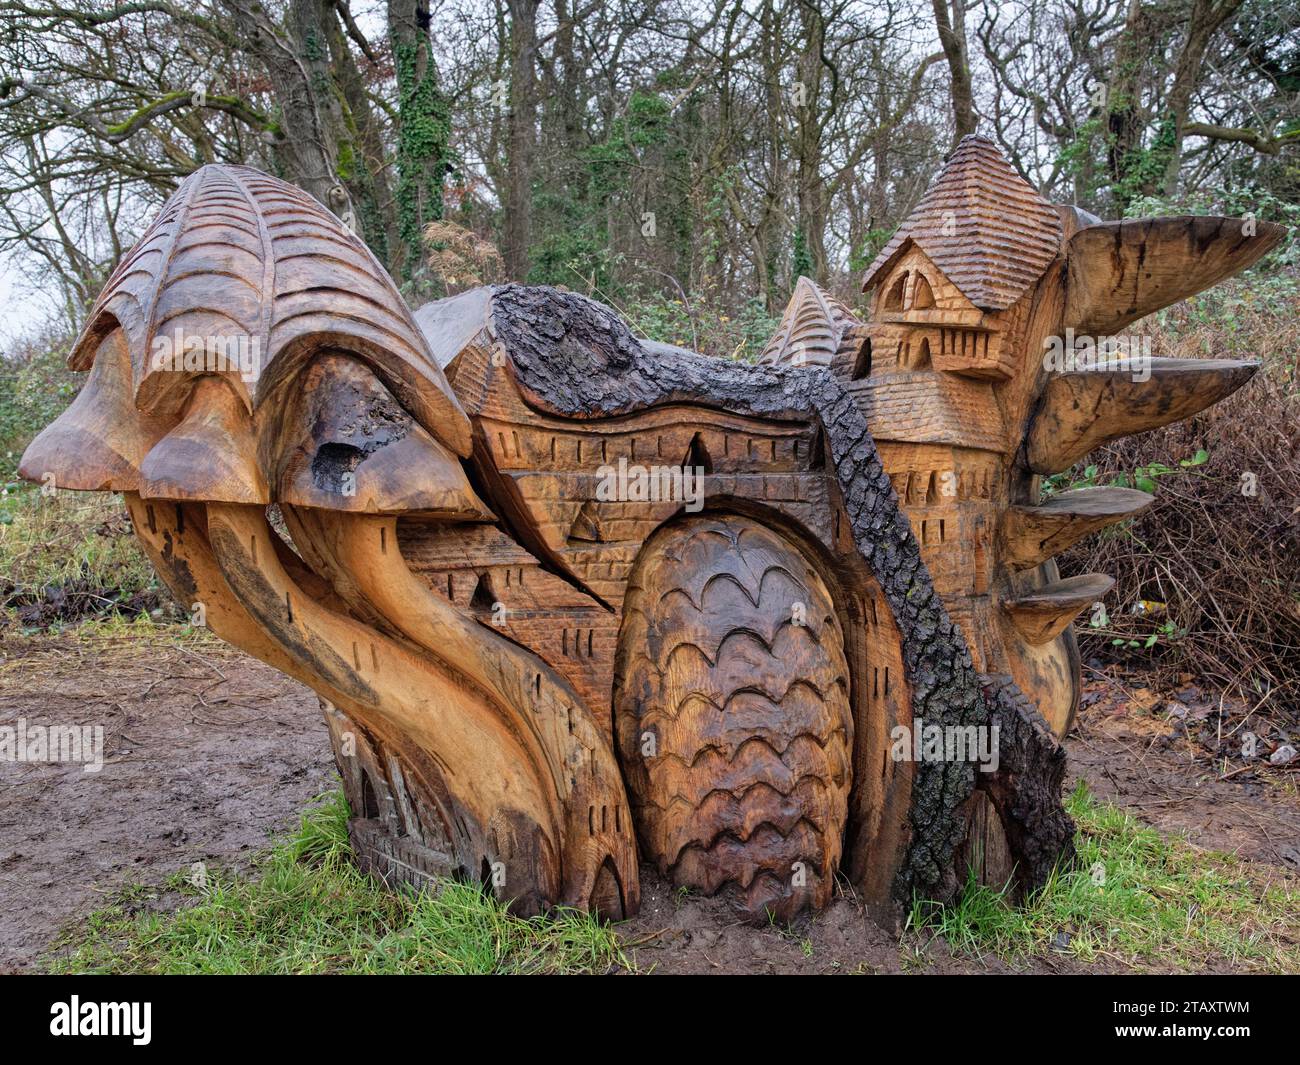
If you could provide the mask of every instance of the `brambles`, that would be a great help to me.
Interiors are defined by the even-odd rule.
[[[1116,577],[1118,593],[1105,626],[1079,626],[1085,654],[1154,663],[1168,673],[1189,671],[1254,703],[1264,697],[1294,714],[1300,705],[1300,571],[1300,444],[1294,430],[1300,422],[1300,390],[1294,354],[1300,339],[1294,316],[1297,296],[1275,302],[1256,299],[1252,282],[1245,279],[1160,313],[1143,325],[1164,354],[1221,356],[1249,352],[1264,357],[1264,367],[1248,388],[1189,420],[1112,443],[1090,456],[1087,467],[1060,476],[1101,485],[1146,477],[1156,482],[1155,503],[1130,523],[1071,548],[1062,558],[1063,572],[1105,571]]]

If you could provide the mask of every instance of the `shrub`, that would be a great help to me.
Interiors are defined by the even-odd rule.
[[[1300,290],[1295,271],[1284,269],[1265,279],[1249,275],[1154,315],[1136,328],[1152,335],[1155,355],[1260,359],[1263,364],[1256,377],[1236,394],[1192,419],[1118,442],[1097,452],[1064,479],[1077,483],[1120,484],[1155,490],[1156,503],[1135,521],[1079,543],[1062,558],[1063,573],[1105,572],[1118,580],[1108,622],[1093,633],[1083,628],[1085,654],[1141,660],[1193,672],[1255,703],[1272,692],[1272,708],[1300,708],[1300,387],[1295,356],[1300,349]]]

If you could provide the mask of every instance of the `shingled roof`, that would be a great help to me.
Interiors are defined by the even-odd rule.
[[[910,241],[915,243],[971,303],[983,310],[1006,310],[1038,279],[1060,251],[1063,231],[1056,209],[1016,172],[991,140],[971,134],[963,138],[926,194],[867,270],[863,285],[864,291],[878,284]]]

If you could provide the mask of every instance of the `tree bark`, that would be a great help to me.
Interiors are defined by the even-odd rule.
[[[507,125],[507,158],[503,232],[503,255],[508,278],[525,281],[529,270],[529,248],[531,237],[531,204],[535,141],[536,95],[535,90],[537,39],[536,21],[540,0],[506,0],[510,15],[511,79],[509,90],[510,109]]]
[[[936,24],[941,45],[949,66],[951,85],[951,98],[954,120],[954,146],[964,137],[976,131],[977,123],[973,99],[973,90],[965,22],[965,0],[932,0]]]

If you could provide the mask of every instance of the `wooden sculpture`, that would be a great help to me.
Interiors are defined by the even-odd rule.
[[[1100,573],[1060,579],[1052,556],[1099,528],[1133,517],[1153,501],[1145,492],[1115,487],[1085,488],[1041,499],[1041,477],[1063,471],[1105,442],[1191,416],[1241,387],[1258,368],[1255,362],[1133,357],[1134,344],[1105,345],[1123,326],[1244,269],[1284,238],[1284,227],[1252,220],[1184,216],[1105,223],[1074,207],[1053,207],[1016,173],[990,140],[971,135],[963,140],[918,206],[868,268],[863,289],[873,290],[871,322],[865,325],[808,279],[801,278],[765,361],[828,366],[860,405],[946,610],[967,637],[978,670],[1012,677],[1062,738],[1075,717],[1079,695],[1079,658],[1070,623],[1109,592],[1114,581]]]
[[[1119,373],[1047,375],[1036,353],[1054,329],[1115,327],[1248,264],[1277,238],[1271,228],[1244,240],[1224,221],[1172,220],[1105,226],[1046,206],[983,141],[969,138],[867,277],[878,293],[870,326],[804,279],[763,366],[744,366],[637,339],[611,310],[579,295],[514,285],[472,291],[411,312],[359,238],[305,193],[246,167],[206,166],[189,177],[108,281],[70,358],[90,375],[76,402],[27,449],[22,474],[67,489],[122,492],[141,543],[172,593],[222,637],[307,684],[321,696],[348,799],[358,860],[391,883],[454,876],[476,880],[524,914],[568,904],[618,918],[638,909],[640,860],[680,885],[730,897],[751,920],[784,919],[829,901],[837,872],[886,920],[917,893],[950,898],[973,865],[986,880],[1034,887],[1071,851],[1072,827],[1059,801],[1065,755],[1037,708],[1063,732],[1078,694],[1069,618],[1104,591],[1104,578],[1056,579],[1051,553],[1146,503],[1146,497],[1102,490],[1038,505],[1038,475],[1062,468],[1102,439],[1185,416],[1242,383],[1249,366],[1163,363],[1141,387]],[[909,757],[898,736],[930,726],[987,738],[986,756]]]

